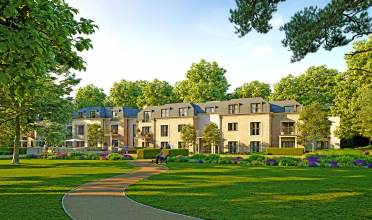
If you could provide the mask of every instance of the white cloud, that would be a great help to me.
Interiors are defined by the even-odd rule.
[[[260,57],[269,56],[273,54],[273,50],[271,46],[267,45],[262,45],[260,46],[256,46],[254,49],[254,53],[256,57]]]
[[[284,24],[284,20],[283,17],[279,16],[278,17],[274,17],[270,22],[270,23],[273,27],[274,29],[278,29]]]

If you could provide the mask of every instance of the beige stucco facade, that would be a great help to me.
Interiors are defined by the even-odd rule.
[[[295,101],[288,101],[268,102],[260,98],[251,98],[249,99],[241,99],[217,102],[210,102],[198,104],[184,103],[178,103],[146,108],[138,113],[138,118],[137,122],[139,131],[144,127],[149,127],[149,131],[152,135],[151,141],[146,141],[143,135],[139,132],[137,146],[142,147],[166,147],[165,143],[172,148],[178,148],[181,141],[181,134],[178,130],[179,124],[188,124],[193,125],[196,129],[197,137],[195,149],[201,152],[209,152],[213,153],[226,152],[234,153],[241,152],[263,151],[267,147],[286,148],[294,148],[303,147],[298,144],[297,131],[296,127],[299,121],[299,114],[302,108],[300,104]],[[210,123],[215,123],[222,133],[221,145],[214,148],[205,149],[202,139],[204,127]],[[330,147],[339,146],[339,139],[335,138],[332,132],[330,140]],[[187,117],[177,115],[177,110],[185,107],[189,108]],[[340,124],[336,117],[330,119],[332,123],[332,131]],[[161,128],[162,125],[167,126],[168,131],[168,135],[162,135]],[[189,147],[191,152],[193,147]]]

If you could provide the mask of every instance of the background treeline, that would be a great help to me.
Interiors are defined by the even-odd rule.
[[[268,83],[256,81],[247,82],[235,89],[232,93],[228,93],[229,84],[225,76],[226,71],[215,62],[209,62],[202,60],[198,63],[193,63],[186,73],[186,79],[177,83],[173,86],[167,82],[156,79],[152,81],[131,81],[123,80],[114,83],[107,96],[102,89],[93,85],[89,85],[78,89],[75,100],[77,108],[96,106],[126,106],[135,107],[140,109],[146,106],[159,105],[176,102],[191,102],[195,103],[236,98],[262,97],[271,100],[279,100],[294,99],[306,106],[316,102],[321,104],[331,115],[340,116],[342,123],[337,133],[343,138],[351,138],[358,136],[372,137],[372,97],[371,93],[372,87],[372,36],[367,40],[356,42],[351,53],[344,56],[348,67],[347,71],[341,73],[334,69],[330,69],[325,66],[313,66],[307,69],[304,73],[297,76],[289,75],[284,77],[278,82],[273,85],[273,91]]]

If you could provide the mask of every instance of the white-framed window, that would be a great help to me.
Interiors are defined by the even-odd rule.
[[[233,154],[233,153],[237,153],[238,149],[238,142],[236,141],[228,141],[228,153]]]
[[[262,112],[262,108],[261,103],[252,103],[251,106],[251,112],[254,113]]]
[[[90,111],[90,118],[96,118],[96,112],[94,111]]]
[[[250,141],[250,148],[251,152],[260,152],[261,144],[261,142],[259,141]]]
[[[112,118],[118,118],[118,112],[116,111],[112,111]]]
[[[214,113],[215,111],[215,107],[206,107],[205,110],[206,113]]]
[[[261,126],[261,122],[250,122],[250,135],[260,135],[261,131],[260,133]]]
[[[237,104],[232,104],[228,106],[228,113],[231,114],[238,114],[239,112],[239,105]]]
[[[161,117],[169,117],[169,109],[161,109]]]
[[[238,129],[238,123],[234,122],[235,123],[228,123],[228,131],[237,131]]]
[[[284,111],[287,112],[295,112],[295,107],[293,106],[284,106]]]
[[[111,125],[111,133],[114,134],[118,134],[118,125]]]
[[[187,112],[188,108],[179,108],[179,116],[182,117],[187,116]]]
[[[161,127],[161,135],[162,137],[166,137],[170,134],[168,134],[169,132],[168,125],[161,125],[160,129]]]
[[[161,148],[166,149],[169,145],[169,143],[167,142],[161,142]]]
[[[151,111],[144,111],[143,114],[144,114],[143,121],[145,122],[149,122],[151,117]]]
[[[83,125],[77,125],[77,135],[84,135],[85,133],[85,126]]]

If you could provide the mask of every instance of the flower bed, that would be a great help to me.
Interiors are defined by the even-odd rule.
[[[55,153],[44,153],[39,157],[52,160],[56,159],[77,160],[131,160],[134,158],[130,155],[128,154],[110,153],[112,154],[102,153],[88,153],[76,152],[66,153],[59,152]],[[32,155],[32,158],[37,158],[36,155]]]
[[[346,167],[357,167],[372,168],[372,157],[368,156],[358,155],[334,155],[330,156],[318,155],[310,155],[303,159],[291,157],[281,157],[271,158],[258,154],[254,154],[249,157],[245,159],[241,157],[220,157],[219,155],[211,154],[210,155],[204,154],[196,154],[190,157],[186,156],[170,156],[167,161],[170,162],[179,162],[200,163],[223,164],[238,164],[248,166],[287,166],[310,167],[327,167],[331,168]]]

